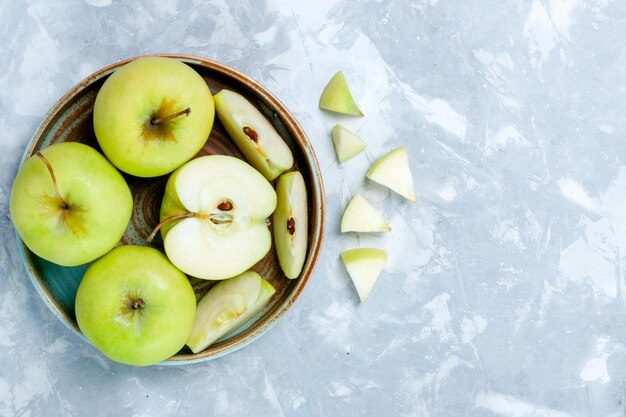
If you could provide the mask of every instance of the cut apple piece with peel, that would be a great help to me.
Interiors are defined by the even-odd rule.
[[[280,177],[276,188],[277,196],[277,208],[273,215],[273,228],[275,244],[280,266],[287,277],[291,279],[298,278],[303,267],[306,255],[308,236],[308,215],[307,192],[303,176],[298,171],[285,173]]]
[[[187,274],[198,278],[216,280],[230,278],[247,270],[267,254],[271,246],[271,234],[265,220],[272,214],[276,206],[276,194],[270,183],[257,171],[245,162],[233,157],[220,155],[198,157],[184,165],[172,174],[167,182],[160,215],[161,221],[149,239],[153,238],[160,227],[166,254],[173,264]]]
[[[214,98],[218,117],[232,139],[249,162],[270,181],[274,179],[293,165],[293,156],[288,146],[267,119],[262,115],[260,111],[245,98],[239,94],[229,90],[221,90]]]
[[[361,303],[365,302],[369,295],[383,268],[387,261],[387,252],[383,250],[374,248],[358,248],[345,251],[341,255],[342,259],[351,278],[358,292]]]
[[[367,143],[362,140],[359,136],[337,123],[332,130],[331,135],[334,147],[339,162],[342,163],[354,157],[363,151],[367,147]]]
[[[271,284],[262,278],[257,272],[247,271],[236,277],[220,282],[210,289],[198,303],[196,311],[195,321],[187,344],[194,353],[202,351],[221,337],[237,329],[259,312],[265,307],[275,291]]]
[[[385,218],[360,195],[356,193],[348,205],[344,213],[341,224],[341,232],[390,232],[391,228]]]
[[[325,88],[320,98],[319,107],[323,109],[343,114],[360,116],[364,115],[360,109],[356,101],[353,97],[348,86],[344,75],[341,70],[334,75]]]
[[[416,198],[414,187],[412,174],[410,169],[406,147],[398,147],[381,157],[371,165],[367,173],[367,178],[387,187],[397,193],[409,200],[415,202]]]

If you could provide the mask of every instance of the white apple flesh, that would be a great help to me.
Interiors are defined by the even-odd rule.
[[[331,134],[333,145],[339,162],[342,163],[356,156],[366,149],[367,143],[365,142],[357,135],[343,126],[337,124],[333,128]]]
[[[205,349],[223,336],[239,328],[265,307],[275,292],[271,284],[262,278],[257,272],[247,271],[235,277],[220,282],[210,289],[198,303],[195,321],[187,344],[195,354]]]
[[[276,206],[276,194],[270,183],[257,171],[245,162],[233,157],[212,154],[192,160],[173,173],[168,180],[161,208],[161,229],[166,254],[173,264],[186,273],[197,278],[216,280],[226,279],[244,272],[265,256],[271,248],[271,234],[266,223],[267,217],[271,215]]]
[[[345,251],[341,255],[342,259],[358,293],[361,303],[365,302],[369,295],[383,268],[387,261],[387,252],[383,250],[374,248],[358,248]]]
[[[251,165],[264,175],[269,182],[293,166],[293,156],[290,149],[268,120],[262,115],[260,111],[241,95],[232,91],[224,89],[214,96],[217,115],[232,139]]]
[[[387,187],[410,201],[415,202],[416,198],[412,175],[409,164],[406,147],[398,147],[381,157],[371,165],[367,173],[367,178],[380,184]]]
[[[341,232],[390,232],[391,228],[385,218],[358,193],[354,195],[347,207],[342,218],[341,227]]]

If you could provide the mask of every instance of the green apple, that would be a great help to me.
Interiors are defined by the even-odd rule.
[[[185,344],[190,334],[194,322],[196,307],[194,291],[186,276],[169,262],[165,255],[153,248],[138,246],[120,246],[99,259],[88,268],[76,294],[75,311],[79,327],[87,339],[106,356],[115,361],[136,366],[147,366],[167,359],[178,352]]]
[[[344,75],[341,70],[334,75],[325,88],[320,98],[319,107],[323,109],[343,114],[360,116],[364,115],[360,109],[356,101],[353,97],[348,86]]]
[[[20,169],[15,179],[11,193],[10,202],[11,217],[20,236],[28,248],[38,256],[54,263],[65,266],[74,266],[90,262],[108,252],[118,243],[125,231],[131,218],[133,203],[131,192],[122,175],[99,153],[89,146],[74,142],[65,142],[50,146],[27,160]]]
[[[367,143],[362,140],[359,136],[337,123],[332,130],[331,135],[334,147],[339,162],[342,163],[354,157],[362,152],[367,147]]]
[[[342,218],[341,227],[341,232],[390,232],[391,228],[385,218],[358,193],[354,195],[347,207]]]
[[[196,155],[208,139],[214,120],[214,103],[210,90],[201,76],[189,66],[175,59],[160,57],[143,57],[126,64],[108,77],[97,95],[94,107],[93,121],[96,137],[105,155],[119,169],[129,174],[141,177],[154,177],[169,173]]]
[[[394,191],[412,202],[416,202],[413,179],[408,160],[406,147],[398,147],[381,157],[371,165],[367,173],[368,178]]]
[[[306,256],[308,237],[308,216],[307,191],[303,177],[300,172],[295,171],[284,174],[279,178],[276,190],[278,202],[273,217],[273,228],[276,250],[280,266],[288,279],[298,278],[303,267]]]
[[[251,165],[259,171],[270,181],[274,179],[293,165],[293,156],[290,149],[268,120],[261,114],[259,110],[240,94],[224,89],[214,96],[214,100],[218,117],[232,139]]]
[[[161,222],[151,236],[150,240],[160,228],[166,254],[174,265],[191,276],[204,279],[217,280],[233,277],[247,270],[267,254],[271,246],[271,234],[266,223],[267,217],[271,215],[276,206],[276,194],[270,183],[257,171],[244,161],[229,156],[213,155],[196,158],[184,165],[172,174],[167,182],[160,214]]]
[[[387,261],[387,252],[383,250],[374,248],[358,248],[345,251],[341,255],[342,259],[351,278],[357,290],[361,303],[365,302],[369,295],[383,268]]]
[[[265,307],[275,292],[275,290],[269,282],[265,280],[256,272],[248,271],[233,278],[222,281],[211,288],[198,303],[195,321],[187,344],[194,353],[202,351],[221,337],[239,328]]]

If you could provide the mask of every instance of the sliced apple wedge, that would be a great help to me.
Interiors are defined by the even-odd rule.
[[[172,174],[167,182],[160,215],[161,221],[149,239],[153,237],[160,228],[166,253],[171,262],[182,271],[194,277],[213,280],[227,279],[247,270],[267,254],[271,246],[271,235],[265,221],[276,208],[276,194],[270,183],[257,171],[245,162],[233,157],[218,155],[198,157],[187,163]]]
[[[291,279],[298,278],[302,269],[306,256],[308,236],[308,215],[307,192],[303,176],[298,171],[285,173],[280,177],[276,188],[277,198],[277,207],[273,215],[273,228],[275,245],[280,265],[286,276]]]
[[[189,339],[186,343],[195,354],[202,351],[221,337],[237,329],[259,312],[265,307],[275,291],[271,284],[262,278],[257,272],[247,271],[233,278],[220,282],[213,287],[202,297],[197,306],[195,319]]]
[[[360,109],[356,101],[353,97],[348,86],[344,75],[342,71],[338,71],[331,79],[323,91],[319,103],[319,107],[323,109],[343,114],[360,116],[364,115]]]
[[[293,165],[293,156],[290,149],[268,120],[262,115],[260,111],[241,95],[232,91],[224,89],[214,96],[216,111],[219,119],[236,145],[253,167],[260,171],[270,182]]]
[[[331,134],[332,139],[335,151],[339,162],[342,163],[354,157],[363,151],[367,147],[367,143],[362,140],[359,136],[342,126],[338,124],[333,127]]]
[[[381,157],[371,165],[367,173],[367,178],[387,187],[397,193],[409,200],[415,202],[416,198],[414,188],[413,179],[408,160],[407,152],[405,147],[398,147]]]
[[[341,223],[341,232],[390,232],[391,228],[385,218],[360,195],[356,193],[346,208]]]
[[[357,290],[361,303],[365,302],[369,295],[384,266],[387,261],[387,252],[381,249],[369,248],[358,248],[345,251],[341,255],[342,259],[351,278]]]

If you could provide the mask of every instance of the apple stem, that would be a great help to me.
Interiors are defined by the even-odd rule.
[[[162,226],[167,223],[173,220],[176,220],[184,218],[193,217],[195,216],[195,213],[188,212],[184,212],[167,218],[159,223],[148,237],[146,240],[150,244]]]
[[[188,107],[187,108],[183,110],[178,112],[164,117],[158,118],[153,118],[149,121],[152,125],[159,124],[165,122],[183,115],[187,116],[191,113],[191,109],[192,108]]]
[[[38,150],[35,155],[41,159],[46,166],[50,174],[54,187],[56,196],[61,205],[61,209],[68,209],[69,207],[67,203],[62,198],[58,188],[58,185],[54,171],[51,165],[45,156]]]

